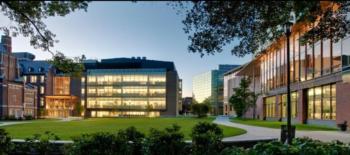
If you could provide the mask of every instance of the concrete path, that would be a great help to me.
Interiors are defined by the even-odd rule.
[[[6,121],[1,121],[0,123],[0,127],[3,126],[13,125],[18,124],[31,123],[30,121],[12,121],[14,122],[8,121],[10,122]]]
[[[214,121],[214,123],[227,126],[235,127],[243,129],[247,131],[247,133],[242,135],[232,137],[228,137],[223,139],[225,141],[235,141],[246,140],[267,139],[279,139],[280,137],[280,129],[276,129],[247,125],[231,122],[228,117],[222,116],[218,116]],[[296,137],[309,137],[315,139],[316,139],[327,142],[335,140],[337,140],[348,143],[350,142],[350,133],[348,132],[334,131],[296,131]]]

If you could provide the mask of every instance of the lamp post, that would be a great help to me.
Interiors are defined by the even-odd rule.
[[[292,24],[291,22],[287,22],[285,25],[285,32],[287,44],[287,80],[287,143],[290,144],[291,144],[293,136],[292,135],[291,117],[291,99],[290,82],[290,42],[291,28]]]

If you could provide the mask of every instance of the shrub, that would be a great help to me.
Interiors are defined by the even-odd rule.
[[[166,130],[162,131],[155,129],[151,129],[149,135],[146,139],[144,145],[144,154],[151,155],[173,155],[184,154],[185,152],[185,147],[184,136],[180,131],[180,126],[176,125],[173,125],[173,126],[169,128],[165,128],[165,129]]]
[[[115,134],[104,132],[100,132],[92,134],[85,134],[79,137],[74,137],[74,143],[70,146],[67,149],[68,154],[81,155],[89,154],[92,155],[108,155],[131,154],[140,154],[142,149],[142,143],[145,135],[138,131],[137,131],[135,127],[130,127],[124,130],[120,130]]]
[[[99,133],[88,134],[84,134],[81,136],[74,138],[73,139],[74,142],[68,152],[73,155],[83,155],[87,154],[96,155],[101,155],[103,154],[108,155],[112,155],[117,149],[115,145],[116,137],[114,134],[105,132],[97,132]]]
[[[51,132],[47,131],[43,134],[44,135],[38,134],[32,135],[34,136],[30,138],[26,138],[24,143],[20,143],[16,144],[16,149],[12,150],[13,154],[35,154],[46,155],[53,154],[53,152],[62,152],[63,148],[62,148],[58,145],[51,142],[54,141],[59,140],[58,136]]]
[[[127,142],[129,142],[129,144],[127,144],[128,154],[130,154],[137,155],[142,154],[142,149],[143,141],[145,137],[145,135],[137,130],[135,127],[130,127],[124,130],[120,130],[117,135],[117,136],[119,139],[123,139]]]
[[[13,147],[13,143],[11,142],[11,138],[9,137],[7,132],[3,129],[0,129],[0,153],[1,155],[6,154],[8,154]]]
[[[202,122],[197,123],[192,130],[191,136],[192,136],[192,154],[203,155],[218,154],[222,148],[223,146],[221,140],[223,137],[223,133],[222,129],[218,127],[218,125],[212,123]]]

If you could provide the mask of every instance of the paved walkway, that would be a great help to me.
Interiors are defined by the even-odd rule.
[[[225,141],[235,141],[246,140],[267,139],[279,139],[280,137],[280,129],[276,129],[261,127],[247,125],[231,122],[228,117],[222,116],[218,116],[214,122],[214,123],[227,126],[235,127],[243,129],[247,131],[247,133],[242,135],[232,137],[228,137],[223,139]],[[348,143],[350,142],[350,133],[348,132],[334,131],[296,131],[296,137],[308,137],[319,140],[328,142],[333,140],[337,140]]]
[[[10,121],[0,121],[0,127],[3,126],[13,125],[16,124],[31,123],[30,121],[12,121],[14,122]]]

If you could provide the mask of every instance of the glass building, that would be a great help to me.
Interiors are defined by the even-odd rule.
[[[201,104],[203,102],[208,99],[212,107],[212,109],[211,113],[215,115],[218,115],[224,113],[222,112],[223,106],[223,77],[224,73],[236,67],[238,67],[238,65],[219,65],[218,69],[209,71],[198,75],[193,78],[192,85],[193,89],[192,90],[194,100]]]
[[[81,79],[82,83],[82,87],[81,91],[82,95],[82,103],[86,108],[86,115],[93,117],[112,117],[135,116],[146,116],[153,117],[165,115],[176,115],[177,113],[179,82],[178,76],[173,63],[161,61],[147,60],[144,58],[118,58],[114,59],[104,59],[100,62],[96,61],[87,61],[85,64],[86,72],[85,76]]]
[[[334,126],[345,121],[350,121],[350,116],[348,112],[350,108],[350,97],[348,93],[350,90],[350,58],[350,36],[346,37],[338,41],[331,39],[322,39],[312,44],[307,44],[303,45],[298,39],[311,28],[308,25],[296,23],[292,28],[292,34],[290,38],[290,60],[291,97],[292,116],[294,122]],[[287,59],[286,50],[287,44],[286,39],[283,35],[282,37],[268,46],[263,53],[258,55],[241,69],[233,74],[240,76],[248,76],[254,79],[254,92],[260,95],[256,103],[257,107],[256,112],[260,119],[266,119],[285,120],[286,115],[287,71]],[[253,117],[248,112],[246,117]]]

